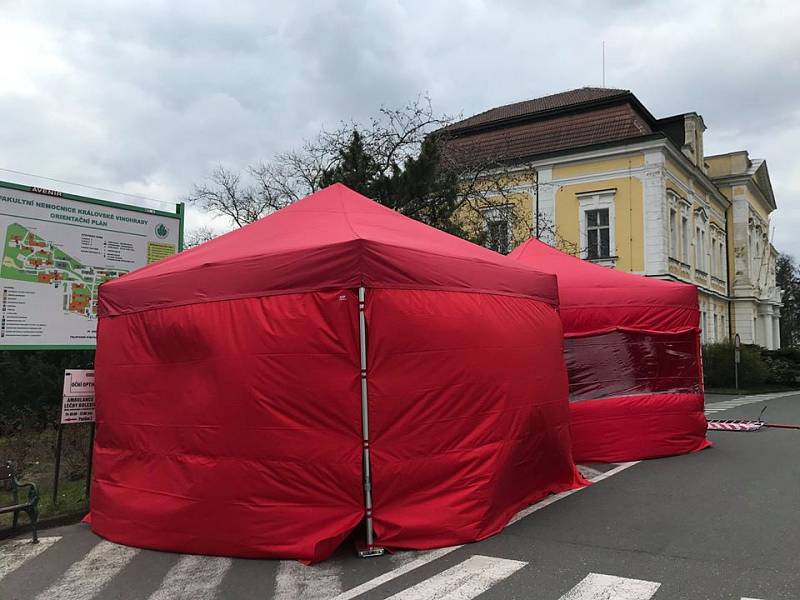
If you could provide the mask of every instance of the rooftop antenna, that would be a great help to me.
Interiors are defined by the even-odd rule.
[[[605,88],[605,42],[606,41],[602,40],[602,85],[601,87]]]

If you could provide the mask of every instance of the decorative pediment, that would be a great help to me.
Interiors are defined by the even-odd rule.
[[[709,221],[708,220],[708,214],[704,207],[699,207],[695,209],[694,214],[695,212],[695,217],[700,219],[705,222]]]

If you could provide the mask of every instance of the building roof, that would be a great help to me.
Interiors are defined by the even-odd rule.
[[[583,87],[542,97],[496,107],[447,126],[443,130],[451,132],[486,124],[537,115],[551,111],[571,107],[577,107],[581,105],[614,98],[623,97],[631,94],[630,90],[609,88]]]
[[[688,113],[657,119],[649,111],[628,89],[585,87],[522,102],[497,107],[442,128],[436,134],[442,136],[446,153],[467,164],[493,163],[498,164],[518,163],[547,156],[587,150],[593,148],[634,143],[659,138],[669,141],[674,150],[703,183],[705,187],[723,202],[730,202],[719,190],[708,175],[683,152],[685,141],[685,118]]]
[[[667,333],[676,333],[699,327],[698,289],[692,285],[666,281],[611,269],[567,254],[543,242],[532,238],[520,245],[509,255],[509,259],[557,276],[560,304],[559,310],[564,328],[565,338],[578,335],[606,333],[620,329]]]
[[[595,107],[589,110],[556,114],[544,119],[535,119],[517,123],[513,126],[484,128],[461,132],[447,139],[446,145],[449,152],[467,156],[473,161],[513,161],[575,148],[603,143],[615,142],[655,133],[646,119],[631,103],[623,102]]]

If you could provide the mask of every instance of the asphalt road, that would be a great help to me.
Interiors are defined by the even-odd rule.
[[[292,561],[240,560],[185,556],[126,548],[101,541],[82,524],[42,532],[46,541],[36,550],[22,540],[0,545],[0,599],[45,598],[65,600],[156,598],[231,599],[419,599],[632,600],[722,599],[798,600],[800,589],[800,431],[767,429],[755,432],[709,432],[715,447],[697,454],[643,462],[611,470],[614,474],[579,492],[550,501],[488,541],[426,553],[408,552],[366,560],[355,558],[348,547],[324,564],[306,567]],[[768,399],[758,398],[707,397],[707,406],[712,418],[757,418],[764,404],[766,422],[800,423],[800,395]]]

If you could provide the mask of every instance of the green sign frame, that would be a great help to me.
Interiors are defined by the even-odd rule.
[[[102,206],[126,211],[142,213],[178,220],[178,253],[184,250],[185,202],[176,203],[176,212],[172,212],[142,207],[130,204],[109,201],[96,198],[78,195],[42,187],[19,184],[0,180],[0,189],[9,189],[65,199],[91,205]],[[0,345],[0,351],[19,351],[26,350],[30,351],[49,350],[96,350],[96,344],[80,344],[78,345]]]

